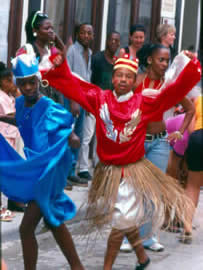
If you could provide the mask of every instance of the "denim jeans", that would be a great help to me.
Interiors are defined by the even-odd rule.
[[[80,112],[79,117],[74,117],[74,131],[76,134],[80,139],[80,144],[82,143],[83,135],[83,127],[85,114],[85,110],[81,107],[80,108]],[[72,166],[71,171],[70,171],[68,176],[74,176],[75,174],[75,170],[76,164],[78,160],[80,148],[75,149],[71,148],[72,154]],[[70,101],[66,98],[64,98],[64,107],[68,110],[70,111]]]
[[[167,140],[166,141],[167,136],[167,134],[165,137],[161,138],[157,138],[152,141],[145,141],[145,157],[149,160],[156,166],[164,172],[165,172],[167,167],[170,149],[170,146]],[[152,228],[152,223],[150,222],[145,224],[140,228],[140,236],[143,237],[151,232]],[[143,241],[143,245],[148,247],[157,242],[158,242],[156,237],[152,235],[152,237]]]

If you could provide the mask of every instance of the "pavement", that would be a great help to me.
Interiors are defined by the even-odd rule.
[[[198,208],[195,215],[194,221],[195,229],[193,232],[193,241],[191,245],[182,244],[178,242],[178,234],[171,233],[160,231],[159,240],[165,247],[164,251],[158,253],[147,251],[150,257],[152,262],[147,269],[152,270],[203,270],[203,190],[201,190],[200,198]],[[84,216],[84,211],[80,210],[75,218],[67,222],[67,225],[72,235],[78,252],[85,269],[94,270],[102,270],[103,260],[109,231],[104,231],[98,238],[96,242],[94,237],[87,240],[85,237],[81,237],[81,221]],[[1,227],[1,247],[2,255],[7,264],[9,270],[19,270],[23,269],[23,263],[21,247],[18,230],[23,214],[16,212],[16,215],[12,222],[2,222]],[[45,229],[43,221],[38,227],[36,233],[39,246],[38,270],[66,270],[70,268],[55,242],[50,232]],[[130,270],[134,269],[136,261],[136,257],[134,253],[119,253],[113,268],[115,270]],[[74,187],[72,191],[65,191],[74,201],[79,209],[87,194],[89,188]],[[3,203],[5,203],[5,198],[3,198]]]

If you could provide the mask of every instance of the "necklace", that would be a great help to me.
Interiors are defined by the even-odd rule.
[[[164,81],[164,79],[162,78],[159,80],[155,80],[151,79],[146,75],[148,74],[146,74],[143,81],[142,86],[142,90],[146,89],[144,88],[149,88],[150,83],[152,82],[153,83],[153,87],[150,87],[150,88],[154,89],[159,90],[162,85]],[[149,82],[148,87],[146,87],[146,81],[148,78]],[[157,81],[160,81],[157,86],[155,86]]]

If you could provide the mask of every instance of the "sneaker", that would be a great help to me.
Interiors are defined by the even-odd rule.
[[[70,181],[67,181],[67,183],[65,189],[71,191],[73,188],[72,182],[71,184]]]
[[[142,270],[146,269],[149,265],[150,263],[150,259],[148,258],[145,263],[137,263],[135,269],[136,270]]]
[[[128,253],[132,252],[133,249],[129,242],[128,242],[127,238],[124,238],[124,239],[120,247],[120,251],[123,252]]]
[[[90,180],[92,180],[92,176],[90,175],[88,171],[82,171],[84,172],[79,172],[78,175],[81,179]]]
[[[68,180],[72,185],[84,187],[88,187],[88,181],[83,179],[81,179],[77,176],[70,176],[69,175]]]
[[[150,246],[144,246],[144,248],[149,250],[152,251],[156,252],[160,252],[164,251],[164,246],[159,243],[160,242],[156,242],[154,243]]]

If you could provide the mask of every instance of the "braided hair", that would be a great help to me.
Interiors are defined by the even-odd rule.
[[[146,67],[149,65],[147,59],[159,50],[162,49],[169,49],[167,48],[161,44],[157,43],[158,44],[147,43],[149,44],[144,44],[142,48],[137,52],[137,57],[139,60],[139,66],[147,68]]]
[[[28,18],[26,22],[25,27],[27,42],[33,44],[36,38],[33,34],[33,29],[37,29],[38,30],[42,24],[42,22],[48,18],[47,14],[43,13],[39,13],[38,11],[33,11]]]

